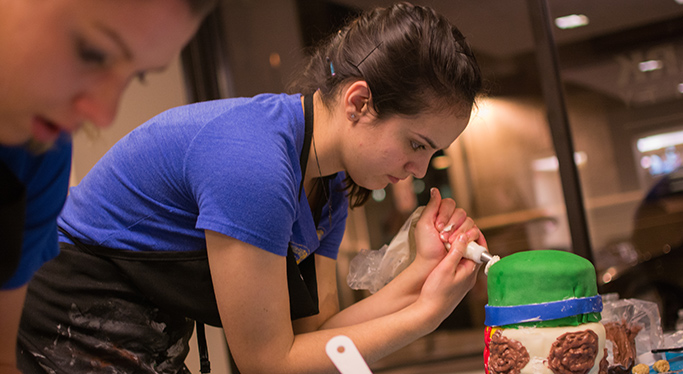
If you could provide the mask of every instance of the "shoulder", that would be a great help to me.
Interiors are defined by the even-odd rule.
[[[215,105],[224,106],[218,114],[202,125],[189,147],[188,160],[195,160],[191,164],[210,162],[218,166],[228,161],[231,167],[245,166],[249,168],[262,167],[269,169],[277,169],[297,159],[303,140],[303,113],[298,95],[286,95],[264,94],[249,98],[230,99],[224,103],[216,101]]]

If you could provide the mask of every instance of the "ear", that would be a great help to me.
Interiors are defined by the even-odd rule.
[[[367,114],[371,97],[370,91],[367,82],[362,80],[352,82],[346,91],[345,91],[343,100],[344,106],[344,110],[348,119],[353,122],[356,122],[362,115]]]

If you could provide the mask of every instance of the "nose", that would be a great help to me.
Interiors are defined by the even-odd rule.
[[[82,120],[92,122],[97,128],[104,128],[109,126],[113,121],[116,115],[120,98],[126,86],[126,81],[120,81],[111,79],[106,81],[93,82],[79,94],[74,98],[74,104],[77,114]]]
[[[425,177],[430,161],[430,157],[421,157],[418,159],[409,161],[405,166],[405,170],[412,174],[415,178],[420,179]]]

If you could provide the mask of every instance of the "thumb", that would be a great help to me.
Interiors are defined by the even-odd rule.
[[[441,197],[440,193],[438,189],[434,187],[430,189],[430,199],[428,203],[425,207],[419,220],[424,223],[428,223],[433,225],[435,221],[438,214],[441,201]]]

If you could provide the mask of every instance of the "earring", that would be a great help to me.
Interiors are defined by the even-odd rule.
[[[352,121],[355,121],[356,119],[356,115],[355,113],[351,113],[349,116]]]

